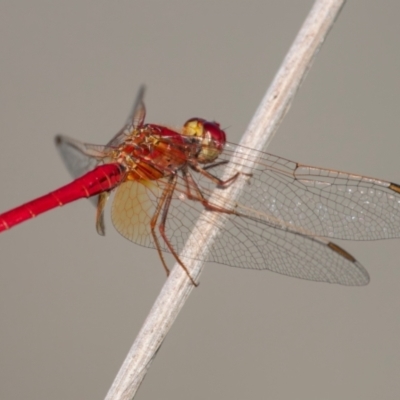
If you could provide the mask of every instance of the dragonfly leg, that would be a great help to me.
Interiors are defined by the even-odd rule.
[[[250,173],[238,172],[233,175],[229,178],[225,180],[222,180],[209,172],[208,173],[208,169],[212,169],[214,167],[228,163],[225,161],[221,161],[221,162],[210,165],[204,168],[203,168],[198,165],[189,165],[192,169],[206,177],[215,183],[216,183],[219,188],[226,188],[236,181],[236,180],[240,175],[244,175],[250,177],[253,175]]]
[[[205,198],[201,190],[195,181],[190,173],[186,171],[182,171],[183,173],[183,178],[185,182],[186,188],[186,195],[188,199],[201,202],[205,209],[209,211],[213,211],[227,214],[240,215],[236,211],[212,204],[209,200]],[[195,190],[195,194],[192,194],[191,187]]]
[[[110,194],[110,192],[103,192],[99,194],[98,199],[96,218],[96,229],[99,235],[104,236],[105,234],[104,213],[104,209]]]
[[[214,168],[221,165],[225,165],[228,164],[229,161],[227,160],[222,160],[224,161],[220,161],[212,164],[206,165],[203,167],[202,166],[203,170],[206,170]]]
[[[170,271],[165,261],[160,245],[158,238],[155,232],[155,228],[157,224],[157,220],[158,220],[161,209],[162,209],[168,194],[168,186],[163,192],[163,193],[157,205],[157,207],[152,218],[150,222],[151,233],[155,244],[156,249],[158,253],[167,276],[169,276]]]
[[[164,190],[153,217],[150,224],[151,226],[151,231],[156,247],[165,270],[168,276],[170,272],[169,268],[168,268],[161,250],[160,244],[156,234],[155,233],[155,229],[161,210],[162,210],[161,222],[159,223],[158,227],[160,234],[167,246],[171,253],[179,264],[183,269],[194,286],[197,287],[198,285],[190,274],[187,268],[184,263],[180,260],[179,256],[170,242],[167,237],[165,230],[165,226],[169,208],[174,190],[177,182],[176,175],[172,175],[170,179],[169,184]]]

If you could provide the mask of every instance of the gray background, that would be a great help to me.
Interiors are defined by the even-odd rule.
[[[4,211],[67,183],[70,179],[53,145],[53,135],[59,131],[89,142],[105,143],[123,125],[139,84],[147,83],[148,121],[178,126],[191,116],[219,120],[233,142],[239,140],[311,6],[313,1],[136,1],[102,2],[90,0],[52,1],[1,1],[0,6],[0,181],[1,185],[0,210]],[[398,314],[400,278],[399,240],[368,243],[338,242],[365,264],[371,276],[371,285],[360,289],[297,280],[272,273],[242,270],[209,264],[201,278],[201,286],[195,290],[161,348],[136,398],[143,399],[398,399],[400,388],[400,320]],[[93,208],[88,201],[81,201],[38,217],[1,235],[0,302],[0,399],[99,399],[103,398],[166,277],[156,252],[136,246],[119,236],[109,222],[106,239],[95,234]],[[268,151],[301,162],[366,174],[400,182],[398,150],[400,146],[400,98],[399,1],[349,1],[331,32],[283,124]]]

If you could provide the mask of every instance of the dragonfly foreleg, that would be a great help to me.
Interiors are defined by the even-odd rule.
[[[251,177],[252,175],[251,173],[237,172],[229,178],[225,180],[223,180],[208,172],[208,169],[211,169],[220,165],[227,163],[227,161],[222,161],[218,163],[217,163],[207,166],[204,168],[196,164],[191,164],[190,166],[192,169],[206,177],[215,183],[216,183],[217,187],[223,189],[228,187],[237,180],[237,178],[241,175],[248,176],[246,177]]]
[[[222,160],[224,161],[220,161],[212,164],[206,165],[203,167],[202,166],[203,170],[206,170],[214,168],[221,165],[225,165],[228,164],[229,161],[227,160]]]

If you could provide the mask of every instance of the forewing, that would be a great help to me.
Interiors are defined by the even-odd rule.
[[[119,145],[125,140],[127,132],[142,125],[145,117],[146,112],[143,100],[145,91],[145,87],[141,86],[126,124],[123,129],[115,135],[113,139],[105,146],[87,144],[63,135],[57,135],[55,139],[56,146],[72,177],[77,178],[95,167],[106,155],[108,149]]]
[[[219,160],[229,160],[234,150],[238,150],[244,164],[257,158],[258,162],[252,170],[247,170],[252,175],[247,178],[248,182],[236,204],[237,211],[252,218],[276,224],[307,235],[356,240],[370,240],[400,237],[400,187],[390,182],[338,171],[302,165],[270,154],[229,145],[227,151],[222,154]],[[199,183],[208,196],[216,185],[208,179],[200,176]],[[214,168],[209,168],[208,172],[222,178],[225,165],[220,165]]]
[[[116,147],[123,143],[126,138],[130,135],[133,130],[139,128],[143,125],[146,113],[144,102],[145,87],[143,84],[140,88],[135,100],[133,106],[126,123],[122,129],[115,135],[107,145],[112,147]]]

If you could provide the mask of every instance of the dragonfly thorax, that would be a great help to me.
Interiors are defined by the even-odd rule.
[[[127,170],[127,180],[155,180],[175,173],[187,163],[188,159],[188,148],[182,139],[182,135],[167,128],[157,125],[147,124],[138,129],[133,130],[130,137],[115,150],[114,156],[114,160],[122,165]]]

